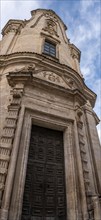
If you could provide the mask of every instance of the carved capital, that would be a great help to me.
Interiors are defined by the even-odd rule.
[[[5,26],[2,31],[2,34],[3,36],[9,33],[9,32],[13,32],[17,33],[18,31],[18,34],[23,26],[24,28],[25,22],[24,21],[18,20],[9,20]]]
[[[72,58],[75,59],[77,59],[80,63],[80,57],[81,53],[79,49],[73,44],[71,44],[69,43],[70,50]]]
[[[13,98],[17,98],[18,99],[22,97],[23,93],[24,86],[23,84],[20,88],[19,85],[19,84],[15,86],[11,92],[11,93],[13,96]]]
[[[73,53],[71,53],[72,58],[75,59],[79,60],[79,54]]]
[[[93,114],[93,110],[91,104],[89,100],[87,100],[87,101],[83,108],[85,108],[83,109],[87,111],[92,114]]]
[[[25,67],[24,68],[20,68],[19,70],[16,69],[15,71],[11,72],[9,72],[8,76],[7,74],[7,79],[10,86],[13,87],[13,91],[14,89],[14,88],[18,90],[17,86],[15,85],[21,85],[21,84],[25,85],[26,82],[31,81],[33,72],[32,67],[28,66],[27,70],[25,65]],[[22,91],[22,88],[19,88],[19,90],[21,89]]]

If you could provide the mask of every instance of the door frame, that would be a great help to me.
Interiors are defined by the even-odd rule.
[[[64,117],[61,117],[47,113],[42,112],[37,110],[33,110],[26,108],[25,107],[24,120],[21,136],[18,156],[15,174],[14,182],[12,191],[11,202],[8,220],[12,219],[15,220],[21,220],[22,205],[23,199],[24,188],[26,176],[27,165],[28,157],[28,153],[30,141],[31,131],[32,124],[38,125],[44,127],[53,129],[63,131],[63,135],[64,157],[65,179],[66,194],[67,216],[67,220],[76,220],[77,218],[77,200],[76,177],[75,175],[76,171],[75,160],[74,145],[74,141],[73,120],[70,120]]]

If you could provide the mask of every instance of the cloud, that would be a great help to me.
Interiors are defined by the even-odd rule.
[[[30,19],[31,15],[30,16],[30,11],[34,10],[38,8],[47,8],[51,5],[51,1],[47,1],[44,5],[44,1],[38,0],[40,1],[36,0],[29,1],[27,0],[17,0],[19,1],[15,0],[11,0],[5,1],[6,0],[1,0],[1,29],[2,31],[2,29],[8,21],[10,19]]]
[[[67,25],[69,21],[69,28],[67,32],[70,37],[70,41],[74,43],[81,51],[81,61],[80,65],[81,67],[81,71],[85,79],[85,82],[89,88],[97,94],[97,98],[94,109],[100,119],[101,117],[101,75],[100,71],[101,67],[101,49],[100,51],[101,45],[101,29],[100,20],[101,14],[100,1],[94,1],[90,0],[86,1],[85,0],[81,0],[80,2],[74,5],[74,13],[73,15],[69,9],[67,13],[66,12],[64,18],[66,21]],[[100,124],[97,126],[99,135],[101,142],[101,121]]]
[[[86,1],[85,0],[81,0],[81,13],[85,14],[83,13],[85,13],[90,9],[92,9],[90,8],[94,6],[94,1],[90,0]]]
[[[94,78],[93,77],[92,84],[93,90],[97,95],[98,93],[98,96],[96,102],[95,109],[97,113],[101,116],[101,78],[96,79]]]
[[[75,13],[73,17],[72,16],[69,11],[68,12],[69,15],[67,15],[67,23],[68,21],[68,17],[69,19],[72,17],[72,20],[70,24],[69,33],[71,42],[73,42],[81,51],[81,71],[88,85],[89,85],[89,82],[94,79],[92,78],[100,77],[99,74],[98,75],[101,65],[101,61],[100,63],[101,57],[101,50],[100,52],[101,44],[101,40],[100,42],[101,36],[100,17],[101,10],[100,9],[100,2],[92,1],[88,0],[90,1],[81,0],[79,3],[79,7],[76,7],[75,9]]]
[[[101,35],[100,18],[100,14],[101,12],[100,7],[100,3],[98,2],[88,0],[90,1],[83,1],[83,0],[79,2],[79,5],[78,10],[76,7],[75,14],[72,19],[72,24],[71,24],[69,32],[71,41],[72,42],[81,50],[81,70],[85,78],[91,77],[92,79],[92,75],[91,72],[93,72],[93,77],[94,75],[97,67],[100,68],[100,61],[101,55],[100,51],[101,43],[100,39]],[[68,16],[67,17],[67,21],[69,16],[69,19],[71,15],[70,15]]]
[[[38,1],[19,1],[19,3],[16,1],[1,1],[1,28],[3,28],[10,18],[11,19],[26,19],[24,18],[29,19],[30,17],[30,11],[32,8],[32,6],[34,10],[35,9],[39,7],[39,5]]]
[[[97,98],[94,109],[98,116],[101,118],[101,75],[100,71],[101,67],[101,49],[100,51],[101,45],[101,40],[100,42],[101,36],[101,32],[100,17],[101,15],[100,2],[96,1],[81,1],[81,8],[80,13],[83,25],[82,27],[83,27],[82,33],[79,35],[83,36],[81,34],[84,34],[83,39],[80,43],[81,44],[80,46],[83,52],[83,56],[81,69],[84,76],[86,80],[87,85],[97,94]],[[100,123],[97,127],[100,140],[101,143],[101,121]]]

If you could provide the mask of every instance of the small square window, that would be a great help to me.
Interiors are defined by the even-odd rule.
[[[53,43],[46,40],[45,39],[44,49],[44,53],[50,55],[54,57],[56,57],[56,45]]]

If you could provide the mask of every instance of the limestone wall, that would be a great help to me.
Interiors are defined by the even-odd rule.
[[[4,74],[1,78],[0,83],[0,138],[2,134],[2,130],[5,124],[5,119],[7,112],[8,108],[7,108],[9,104],[10,96],[10,88],[8,84],[7,79],[5,75]]]
[[[60,60],[58,61],[63,64],[67,65],[75,69],[78,73],[78,69],[75,65],[75,62],[73,56],[73,51],[71,55],[71,50],[68,38],[66,36],[66,29],[64,24],[55,13],[51,11],[40,10],[36,10],[36,11],[29,21],[22,21],[24,25],[19,24],[15,24],[16,20],[12,21],[13,22],[9,25],[10,22],[8,22],[8,26],[7,27],[5,26],[3,31],[4,35],[1,44],[1,55],[4,54],[8,54],[18,52],[29,52],[41,54],[43,53],[43,51],[45,39],[47,39],[56,44],[56,58]],[[77,55],[79,54],[80,56],[80,52],[78,49]],[[78,60],[78,66],[79,64],[79,58],[77,58]],[[52,23],[50,25],[49,21],[50,22]]]

